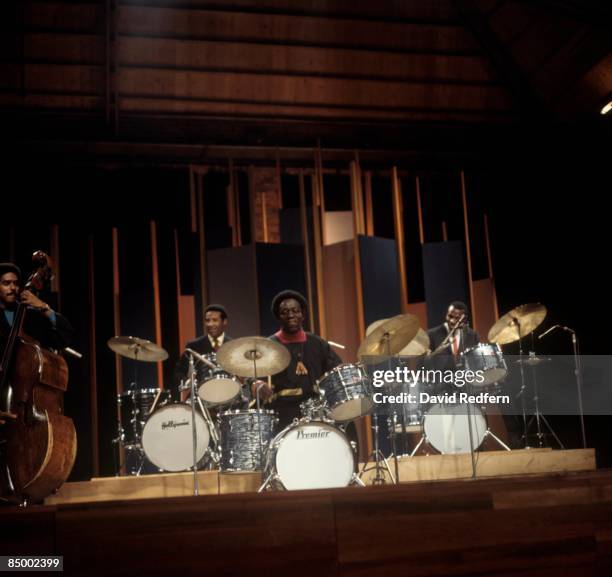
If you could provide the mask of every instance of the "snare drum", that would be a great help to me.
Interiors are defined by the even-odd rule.
[[[168,401],[169,396],[169,392],[156,388],[150,388],[146,389],[138,389],[122,393],[117,395],[117,399],[120,421],[121,433],[120,438],[124,448],[133,448],[140,447],[143,429],[146,421],[150,414],[156,399],[157,399],[157,406],[162,405]]]
[[[481,343],[468,349],[462,353],[466,369],[472,371],[482,371],[484,379],[482,382],[475,381],[471,383],[471,387],[483,387],[491,385],[505,378],[507,371],[507,367],[499,344],[491,344]]]
[[[331,488],[348,486],[352,480],[355,468],[355,458],[353,448],[343,432],[331,423],[301,420],[292,424],[279,433],[273,441],[267,456],[264,478],[268,479],[272,487],[289,490]]]
[[[274,411],[268,410],[231,410],[222,412],[218,416],[221,439],[221,448],[220,471],[228,473],[235,472],[248,472],[261,470],[263,466],[263,458],[275,433],[278,420]]]
[[[182,471],[193,467],[193,444],[192,409],[190,405],[183,403],[176,403],[159,408],[150,417],[145,424],[142,435],[142,447],[148,459],[159,468],[166,471]],[[200,461],[203,457],[209,444],[210,434],[207,424],[201,414],[195,411],[195,420],[197,440],[196,447],[196,462]]]
[[[481,410],[476,405],[456,404],[436,404],[425,415],[423,425],[425,437],[429,443],[442,454],[461,453],[470,452],[470,437],[469,420],[473,424],[471,433],[473,450],[477,450],[483,442],[487,428],[487,422]]]
[[[373,394],[369,377],[366,372],[365,367],[361,364],[343,364],[327,372],[318,380],[317,384],[330,411],[331,418],[340,422],[352,420],[370,413],[373,407]]]

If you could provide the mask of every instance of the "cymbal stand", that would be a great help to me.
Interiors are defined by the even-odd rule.
[[[528,425],[526,413],[525,396],[526,388],[523,361],[523,354],[521,329],[519,320],[517,317],[513,317],[513,323],[517,329],[519,348],[519,362],[521,381],[521,387],[518,394],[516,396],[521,398],[521,402],[523,422],[523,437],[525,444],[525,449],[530,449],[528,438]]]
[[[376,474],[373,480],[372,484],[377,485],[385,484],[386,482],[383,472],[386,469],[393,484],[397,483],[396,479],[393,474],[385,457],[379,447],[379,435],[378,415],[375,411],[372,418],[372,429],[374,433],[374,449],[365,462],[363,467],[359,475],[360,480],[364,473],[370,470],[375,470]],[[390,337],[389,333],[385,333],[382,338],[386,341],[387,356],[390,363]],[[374,460],[374,466],[368,468],[367,465],[372,460]],[[395,453],[396,465],[396,470],[399,470],[397,463],[397,456]]]
[[[193,464],[192,462],[193,470],[193,493],[195,497],[199,494],[197,468],[197,439],[196,420],[195,407],[196,403],[195,401],[196,397],[195,378],[195,364],[193,355],[189,352],[189,371],[191,391],[191,406],[192,428],[192,452]]]
[[[540,449],[544,446],[544,438],[545,434],[542,430],[541,422],[544,424],[561,449],[566,449],[546,418],[540,411],[539,402],[539,398],[537,380],[535,370],[535,365],[531,365],[531,373],[534,392],[534,397],[533,397],[535,408],[535,412],[532,416],[528,424],[528,429],[535,418],[536,423],[536,435]],[[535,358],[535,352],[529,352],[529,358]]]

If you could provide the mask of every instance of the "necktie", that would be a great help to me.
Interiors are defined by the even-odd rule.
[[[452,349],[453,351],[453,355],[456,356],[458,355],[459,343],[459,334],[455,334],[454,338],[453,339]]]
[[[219,346],[219,342],[217,338],[213,338],[213,350],[216,352],[218,350]]]

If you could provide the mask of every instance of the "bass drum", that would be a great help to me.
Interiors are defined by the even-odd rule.
[[[430,445],[443,454],[466,453],[470,452],[470,431],[469,422],[471,421],[472,450],[477,450],[483,442],[487,428],[487,422],[480,409],[476,405],[456,404],[436,404],[425,415],[423,426],[425,436]]]
[[[290,490],[313,489],[344,487],[348,486],[353,478],[355,467],[355,458],[353,449],[345,434],[331,423],[319,421],[302,421],[294,423],[280,432],[273,441],[267,456],[264,478],[269,479],[274,488]]]
[[[186,470],[193,467],[193,447],[192,410],[190,405],[183,403],[177,403],[159,408],[149,418],[144,427],[142,437],[142,446],[146,456],[151,462],[161,470],[174,472]],[[200,462],[209,446],[210,434],[207,424],[201,414],[196,411],[195,420],[197,438],[196,449],[196,461]]]

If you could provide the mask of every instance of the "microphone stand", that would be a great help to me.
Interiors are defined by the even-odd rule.
[[[574,371],[577,388],[577,392],[580,422],[583,448],[587,449],[586,435],[584,419],[582,388],[583,384],[582,377],[582,368],[579,350],[579,343],[576,331],[568,327],[560,325],[555,325],[538,337],[539,340],[554,330],[559,328],[571,334],[574,360]]]

